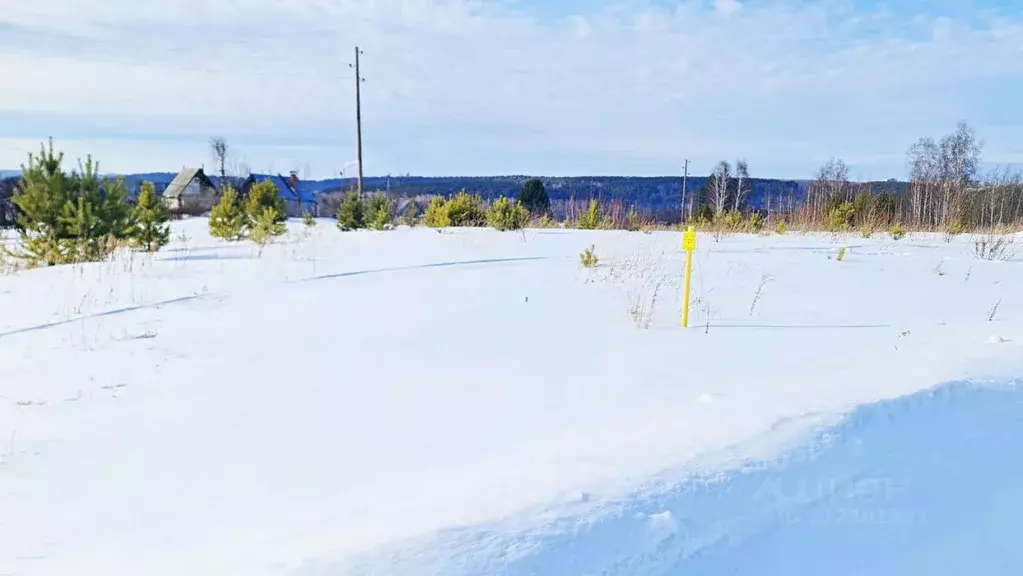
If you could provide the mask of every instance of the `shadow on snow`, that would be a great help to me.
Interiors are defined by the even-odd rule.
[[[1023,511],[1023,459],[1017,457],[1023,438],[1023,380],[994,387],[960,381],[892,400],[861,406],[805,443],[769,461],[753,462],[714,474],[664,474],[660,485],[622,500],[595,502],[573,514],[544,512],[545,519],[530,522],[517,518],[481,526],[451,529],[417,540],[389,545],[350,562],[306,564],[298,574],[319,575],[344,567],[351,574],[389,573],[462,575],[477,574],[551,576],[569,574],[710,576],[744,574],[767,576],[838,576],[924,574],[1023,574],[1023,549],[1018,544],[1018,530]],[[724,452],[742,455],[743,447]]]
[[[56,322],[51,322],[23,328],[0,332],[0,338],[43,330],[85,320],[118,315],[146,309],[151,309],[169,305],[191,301],[211,294],[207,293],[202,295],[197,294],[146,304],[132,306],[91,314],[83,315]],[[321,275],[294,281],[301,282],[407,270],[464,266],[553,259],[553,257],[523,257],[519,258],[503,258],[445,262],[388,268],[372,269]],[[194,257],[168,258],[161,261],[179,260],[242,259],[238,257]]]

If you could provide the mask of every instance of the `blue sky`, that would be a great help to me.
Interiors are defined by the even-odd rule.
[[[677,2],[665,0],[337,0],[36,0],[0,10],[0,168],[14,168],[49,135],[72,158],[92,153],[109,172],[172,170],[211,162],[207,138],[222,134],[232,146],[232,166],[257,171],[297,171],[321,179],[351,168],[355,152],[352,46],[362,45],[365,169],[367,174],[671,175],[689,158],[692,173],[707,173],[719,159],[746,158],[754,176],[805,178],[831,156],[843,157],[856,178],[905,177],[905,150],[920,136],[941,136],[966,119],[985,141],[984,157],[991,164],[1023,163],[1023,11],[1003,3],[975,0],[832,1],[716,0]]]

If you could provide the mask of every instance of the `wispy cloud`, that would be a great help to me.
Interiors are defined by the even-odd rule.
[[[277,147],[300,145],[318,174],[330,172],[354,156],[352,46],[362,45],[366,170],[371,173],[675,173],[686,156],[702,171],[721,158],[746,157],[757,175],[803,177],[829,156],[841,155],[865,177],[901,176],[905,149],[918,136],[946,132],[961,118],[1000,136],[988,144],[987,155],[1000,161],[1023,161],[1010,142],[1023,140],[1023,128],[992,112],[1018,99],[1023,69],[1023,16],[989,10],[967,20],[954,13],[921,13],[909,18],[883,10],[854,10],[848,2],[807,3],[727,0],[674,3],[633,2],[603,5],[556,14],[518,2],[467,0],[147,0],[36,0],[0,14],[0,68],[6,71],[0,97],[3,126],[18,126],[18,112],[33,112],[14,136],[59,137],[97,140],[165,135],[166,168],[205,160],[205,134],[225,134],[256,166],[289,154]],[[143,161],[128,143],[117,156],[103,159],[111,169],[155,169],[156,151]],[[0,165],[22,160],[8,145],[0,148]]]

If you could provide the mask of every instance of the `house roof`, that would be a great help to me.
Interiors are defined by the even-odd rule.
[[[205,180],[207,184],[212,184],[201,168],[197,169],[193,168],[186,168],[181,171],[171,182],[164,191],[163,197],[174,198],[180,197],[185,189],[195,178],[199,177]]]
[[[277,189],[279,197],[292,201],[297,200],[297,195],[291,189],[283,178],[278,175],[254,174],[252,176],[255,183],[261,183],[269,180]]]
[[[313,204],[317,201],[316,196],[323,188],[322,183],[309,181],[297,181],[297,190],[291,188],[288,178],[279,174],[251,174],[246,178],[227,176],[226,181],[239,190],[245,187],[245,181],[250,179],[254,183],[269,181],[274,185],[280,197],[292,202],[300,201],[304,204]],[[209,185],[217,189],[221,188],[225,179],[217,176],[207,176],[202,169],[183,169],[167,187],[163,194],[166,197],[178,197],[193,179],[200,177]]]
[[[312,194],[313,194],[325,191],[338,187],[340,181],[334,179],[330,180],[315,181],[311,180],[299,180],[298,184],[300,191],[305,190]]]
[[[314,182],[304,181],[299,180],[297,183],[297,193],[303,203],[315,203],[317,194],[324,189],[322,186],[317,186],[318,183]]]
[[[231,185],[234,189],[239,191],[245,188],[248,177],[232,176],[221,177],[216,175],[209,175],[208,178],[218,190],[222,190],[225,184]]]
[[[255,182],[271,181],[277,189],[279,196],[289,201],[300,201],[303,203],[316,203],[316,194],[318,191],[313,182],[307,183],[299,180],[295,190],[290,186],[288,178],[282,175],[253,174],[252,177]]]

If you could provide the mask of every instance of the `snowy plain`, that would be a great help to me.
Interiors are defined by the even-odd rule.
[[[975,258],[971,238],[799,235],[698,237],[690,329],[679,328],[682,258],[679,233],[427,229],[342,233],[325,220],[310,233],[294,222],[287,238],[264,249],[210,239],[203,219],[174,224],[174,242],[155,256],[121,251],[110,262],[27,271],[0,277],[0,574],[209,575],[458,574],[961,574],[968,566],[987,574],[1021,573],[1023,557],[1010,537],[1021,527],[1023,468],[1017,457],[1023,438],[1023,260],[985,261]],[[580,269],[578,253],[592,244],[601,261],[595,270]]]

